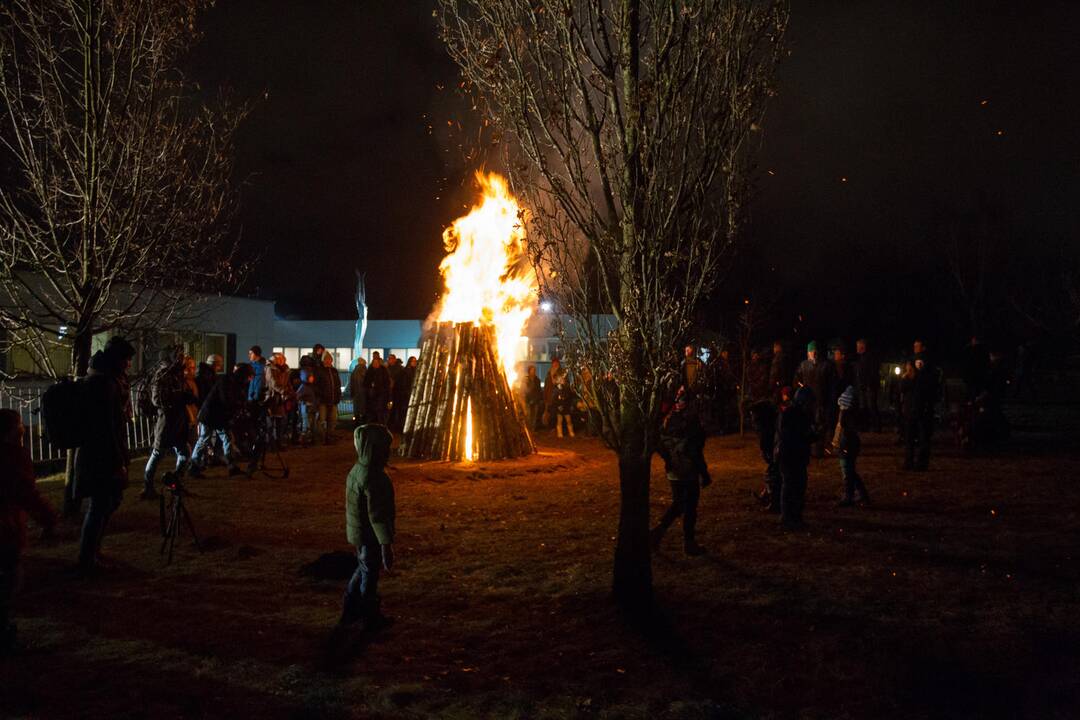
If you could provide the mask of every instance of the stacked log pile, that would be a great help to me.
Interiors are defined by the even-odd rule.
[[[504,370],[498,359],[494,326],[487,324],[441,322],[429,331],[422,343],[420,359],[411,392],[404,432],[399,451],[403,456],[421,459],[460,461],[467,458],[466,443],[470,410],[472,427],[472,459],[478,461],[520,457],[535,452],[523,411],[514,400]]]

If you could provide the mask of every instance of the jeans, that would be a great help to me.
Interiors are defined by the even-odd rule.
[[[313,404],[303,404],[301,407],[301,434],[310,441],[313,440],[318,418],[318,406]]]
[[[229,467],[234,467],[234,462],[232,451],[232,441],[230,433],[224,429],[212,429],[200,422],[198,439],[195,445],[192,460],[196,467],[204,468],[204,457],[210,446],[213,437],[217,437],[220,441],[224,457]]]
[[[799,466],[781,467],[782,480],[781,499],[781,511],[782,519],[785,524],[798,524],[802,522],[802,516],[805,500],[805,495],[807,484],[807,468],[804,464]]]
[[[695,545],[695,533],[697,514],[697,509],[700,496],[700,484],[696,477],[692,480],[681,480],[669,478],[671,487],[672,499],[671,505],[661,518],[654,532],[658,535],[662,535],[677,518],[682,516],[684,544],[688,547]]]
[[[382,561],[381,545],[372,538],[363,542],[357,548],[357,567],[349,581],[344,596],[343,618],[348,621],[373,618],[379,614],[379,602],[377,592],[378,583]]]
[[[95,564],[97,556],[107,524],[111,516],[120,505],[122,501],[122,491],[95,494],[91,497],[82,527],[79,552],[79,565],[84,568],[90,568]]]
[[[843,500],[847,502],[854,501],[858,494],[858,500],[865,502],[868,498],[868,494],[862,480],[860,475],[856,472],[856,456],[839,457],[839,463],[843,485]]]
[[[150,456],[146,465],[144,473],[144,483],[146,489],[152,489],[154,484],[154,479],[157,467],[164,455],[163,451],[155,447],[151,452]],[[175,471],[177,475],[182,475],[189,461],[191,454],[191,450],[186,444],[171,447],[176,456],[176,462]]]
[[[337,425],[337,406],[332,404],[324,404],[319,407],[319,424],[323,431],[323,436],[324,442],[329,442],[335,434]]]

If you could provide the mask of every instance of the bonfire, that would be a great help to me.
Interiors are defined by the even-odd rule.
[[[429,321],[421,347],[421,354],[412,390],[400,452],[408,457],[457,461],[487,460],[519,457],[535,451],[523,411],[510,391],[517,379],[516,363],[525,325],[537,306],[538,280],[527,258],[523,215],[504,178],[496,174],[476,174],[482,192],[478,204],[444,231],[443,238],[448,254],[439,266],[446,287]]]

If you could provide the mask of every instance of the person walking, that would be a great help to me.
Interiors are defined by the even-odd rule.
[[[73,493],[76,499],[89,499],[80,537],[78,568],[81,573],[90,574],[96,570],[99,552],[109,519],[122,502],[123,492],[128,483],[128,468],[130,460],[127,439],[127,426],[131,419],[127,375],[135,349],[123,337],[112,337],[103,350],[96,352],[91,361],[84,391],[86,433],[82,443],[75,451]]]
[[[176,458],[175,473],[181,477],[189,464],[191,453],[189,434],[189,418],[187,405],[198,402],[184,377],[184,357],[177,347],[162,352],[162,358],[154,371],[151,382],[151,400],[157,413],[152,448],[144,470],[144,486],[140,498],[146,500],[156,499],[158,494],[155,488],[156,470],[166,451],[172,450]]]
[[[26,521],[29,514],[41,526],[45,537],[51,537],[58,520],[57,513],[36,487],[35,473],[28,449],[24,446],[25,430],[20,413],[11,409],[0,409],[0,656],[16,648],[16,626],[11,619],[18,579],[21,556],[26,544]]]
[[[393,484],[385,469],[388,461],[393,437],[384,425],[370,423],[355,429],[353,435],[357,458],[346,479],[346,537],[348,542],[356,548],[357,566],[347,585],[343,600],[343,611],[338,625],[351,625],[362,621],[365,630],[376,630],[389,624],[390,620],[382,614],[378,586],[381,570],[391,571],[394,563],[393,543],[394,539],[396,510]]]
[[[856,394],[853,386],[848,386],[838,399],[839,415],[832,441],[834,452],[838,459],[843,487],[841,498],[838,505],[842,507],[851,506],[857,503],[869,504],[869,496],[863,481],[856,468],[856,462],[861,449],[861,443],[856,415]]]
[[[694,402],[688,398],[684,387],[679,387],[672,410],[663,422],[658,451],[664,461],[666,474],[671,487],[672,502],[650,534],[650,543],[653,550],[658,550],[665,532],[677,518],[682,517],[685,554],[692,556],[702,555],[706,551],[697,543],[695,534],[700,490],[712,483],[703,453],[705,434],[698,417]]]

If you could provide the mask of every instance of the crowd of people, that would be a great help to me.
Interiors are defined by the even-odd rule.
[[[223,358],[213,354],[200,364],[174,347],[163,352],[159,363],[133,387],[127,375],[135,349],[118,336],[92,357],[83,395],[86,430],[75,454],[68,514],[85,505],[77,564],[79,574],[95,574],[105,531],[128,483],[127,427],[135,404],[156,418],[150,454],[143,472],[142,499],[158,498],[157,469],[167,454],[176,457],[172,476],[202,476],[214,462],[226,466],[229,476],[248,474],[239,468],[242,455],[257,463],[254,449],[260,441],[276,449],[335,441],[338,427],[337,409],[343,391],[333,355],[318,344],[293,370],[280,352],[264,358],[261,347],[251,346],[247,360],[224,372]],[[753,352],[745,372],[736,374],[726,350],[703,362],[692,347],[685,348],[679,380],[664,404],[658,447],[671,488],[671,504],[651,532],[651,546],[658,548],[667,529],[681,516],[685,553],[697,556],[705,551],[694,539],[699,495],[712,481],[704,455],[706,424],[724,432],[731,412],[731,383],[746,382],[743,402],[758,438],[766,478],[759,499],[786,529],[801,527],[808,468],[812,458],[836,457],[840,479],[839,506],[868,505],[869,492],[857,469],[863,431],[883,432],[879,400],[883,385],[880,362],[861,338],[851,358],[842,343],[834,343],[823,357],[818,343],[810,341],[799,364],[790,363],[782,343],[774,343],[772,354]],[[347,538],[357,549],[357,569],[346,590],[341,625],[363,621],[370,628],[385,623],[376,593],[380,568],[389,570],[393,563],[394,487],[385,471],[394,434],[403,430],[418,359],[382,358],[376,351],[370,365],[359,359],[346,386],[353,405],[356,461],[346,481]],[[29,512],[49,534],[58,516],[36,489],[19,413],[0,410],[0,457],[4,469],[0,492],[0,623],[4,648],[13,645],[15,632],[8,616]],[[555,359],[542,385],[535,366],[528,367],[517,389],[530,429],[555,428],[557,437],[575,437],[575,423],[598,434],[597,408],[587,368],[572,375]],[[897,381],[897,420],[905,470],[922,471],[928,469],[936,406],[942,394],[942,377],[923,342],[916,340]],[[974,337],[965,355],[963,375],[969,403],[999,403],[1008,381],[1000,362]]]

